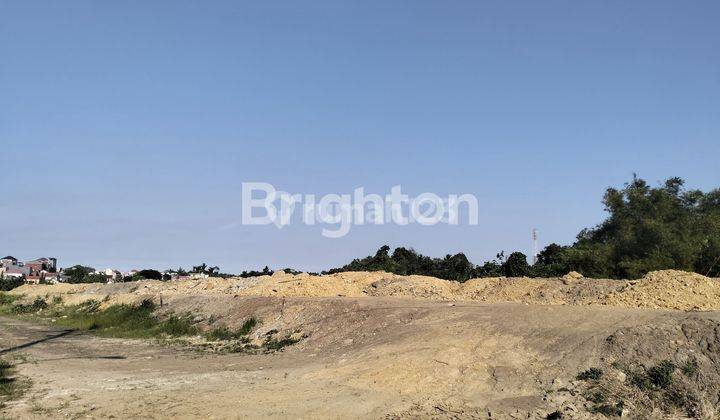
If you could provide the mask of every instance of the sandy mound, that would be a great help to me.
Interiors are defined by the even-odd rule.
[[[148,297],[162,297],[166,299],[176,295],[210,295],[227,294],[237,296],[316,297],[358,297],[385,296],[427,300],[500,302],[515,302],[532,304],[599,305],[686,310],[720,310],[720,283],[698,274],[672,270],[650,272],[643,280],[630,281],[588,279],[569,274],[572,279],[491,278],[475,279],[462,283],[424,276],[402,276],[384,272],[347,272],[324,276],[294,275],[277,272],[272,275],[248,278],[210,278],[163,282],[157,281],[145,281],[111,284],[26,285],[14,290],[13,294],[24,294],[29,297],[61,295],[66,304],[77,304],[90,299],[102,301],[107,305],[115,303],[133,303]]]
[[[675,270],[663,270],[649,273],[640,280],[628,282],[626,287],[619,291],[610,293],[598,303],[615,306],[620,306],[646,308],[659,308],[685,310],[720,310],[720,284],[718,280],[714,280],[699,274]]]

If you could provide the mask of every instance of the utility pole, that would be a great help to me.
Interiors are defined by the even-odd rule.
[[[537,261],[537,257],[539,252],[538,247],[538,236],[537,234],[538,232],[536,228],[533,228],[532,233],[533,246],[532,253],[532,264],[535,265]]]

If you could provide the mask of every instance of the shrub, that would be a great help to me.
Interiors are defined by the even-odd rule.
[[[630,382],[637,387],[644,390],[655,389],[666,389],[673,383],[673,373],[677,367],[672,361],[664,360],[644,371],[630,373]]]
[[[681,369],[682,373],[688,377],[695,377],[697,374],[699,370],[699,366],[697,361],[693,359],[691,360],[687,360],[681,367]]]
[[[32,307],[33,309],[38,310],[47,308],[48,306],[47,302],[42,298],[41,297],[37,297],[33,302]]]
[[[19,298],[18,296],[8,294],[0,292],[0,305],[9,305]]]
[[[596,391],[587,396],[586,399],[592,402],[597,404],[604,403],[608,400],[604,393],[600,392],[601,391]]]
[[[623,400],[615,404],[597,404],[593,406],[590,410],[592,412],[601,414],[607,417],[618,417],[622,416],[622,413],[624,406]]]
[[[674,363],[668,360],[664,360],[659,363],[648,370],[647,375],[651,383],[655,386],[662,389],[667,388],[671,384],[673,379],[672,375],[676,367]]]
[[[602,376],[603,372],[601,369],[595,368],[591,368],[578,374],[577,377],[578,380],[599,380]]]
[[[279,340],[273,338],[267,337],[263,345],[267,350],[280,350],[285,347],[296,343],[301,340],[296,340],[289,337],[283,338]]]
[[[137,275],[145,279],[160,280],[162,280],[162,273],[156,270],[149,269],[145,269],[138,272]]]
[[[13,277],[2,277],[0,280],[0,291],[8,291],[20,286],[25,282],[21,278]]]
[[[227,326],[221,326],[217,327],[206,334],[207,339],[214,341],[219,341],[228,340],[239,339],[244,337],[251,332],[253,328],[257,325],[257,320],[254,318],[248,318],[238,330],[234,331],[230,330]]]

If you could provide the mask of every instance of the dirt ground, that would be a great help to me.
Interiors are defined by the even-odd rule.
[[[585,384],[575,378],[579,372],[598,365],[610,372],[617,362],[636,361],[649,364],[665,358],[681,361],[691,357],[705,370],[697,379],[699,418],[716,418],[720,395],[715,385],[720,383],[720,312],[691,310],[714,305],[715,281],[682,272],[670,277],[666,271],[656,282],[681,283],[688,293],[676,290],[674,304],[657,309],[666,298],[652,294],[659,284],[581,279],[534,280],[530,279],[478,280],[476,284],[437,283],[432,278],[410,279],[377,272],[362,280],[341,276],[325,285],[317,277],[304,290],[299,282],[309,277],[280,275],[254,279],[213,279],[182,284],[147,282],[106,285],[25,286],[16,291],[29,297],[61,295],[67,303],[89,299],[105,300],[107,304],[162,296],[164,313],[193,313],[201,325],[237,327],[250,316],[260,320],[255,337],[272,330],[305,335],[303,340],[274,354],[213,354],[191,351],[187,347],[134,340],[108,339],[0,317],[0,356],[17,361],[20,375],[31,379],[32,387],[22,399],[10,403],[0,412],[10,418],[486,418],[500,419],[543,418],[558,410],[564,419],[606,418],[588,410],[591,405],[583,396]],[[637,412],[631,401],[624,412],[634,418],[684,418],[688,413]],[[445,293],[466,297],[447,301]],[[687,311],[677,310],[679,300]]]
[[[467,418],[542,418],[557,409],[567,413],[566,418],[591,418],[578,398],[561,390],[572,389],[576,373],[603,362],[606,337],[623,330],[650,325],[680,325],[692,318],[718,322],[718,313],[689,313],[642,309],[513,304],[449,303],[387,298],[359,298],[184,297],[171,304],[176,310],[213,306],[215,316],[228,322],[253,314],[262,318],[264,328],[302,328],[309,338],[274,355],[206,354],[135,340],[106,339],[5,319],[0,320],[0,346],[5,357],[11,356],[20,362],[20,374],[32,379],[32,389],[22,400],[10,404],[2,413],[12,418],[258,418],[402,418],[406,417]]]

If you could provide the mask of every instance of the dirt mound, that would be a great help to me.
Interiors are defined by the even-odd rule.
[[[576,271],[571,271],[562,277],[563,282],[564,284],[568,284],[574,281],[579,280],[584,278],[584,276],[580,273]]]
[[[672,270],[650,272],[645,278],[635,281],[604,280],[582,278],[572,275],[572,282],[565,279],[513,278],[492,278],[474,279],[463,283],[418,275],[404,276],[383,272],[347,272],[321,276],[311,276],[305,273],[294,275],[277,272],[272,275],[248,278],[210,278],[163,282],[149,281],[109,284],[26,285],[14,290],[13,294],[24,294],[32,298],[39,296],[61,295],[66,304],[77,304],[90,299],[101,301],[106,305],[117,303],[133,303],[149,297],[155,298],[182,295],[222,295],[276,297],[396,297],[424,300],[502,302],[512,302],[532,304],[577,305],[599,305],[686,310],[720,310],[720,283],[698,274]]]
[[[640,280],[627,282],[627,286],[616,292],[611,292],[597,303],[608,305],[644,308],[656,308],[686,310],[720,310],[720,283],[716,280],[694,273],[675,270],[663,270],[650,272]]]

